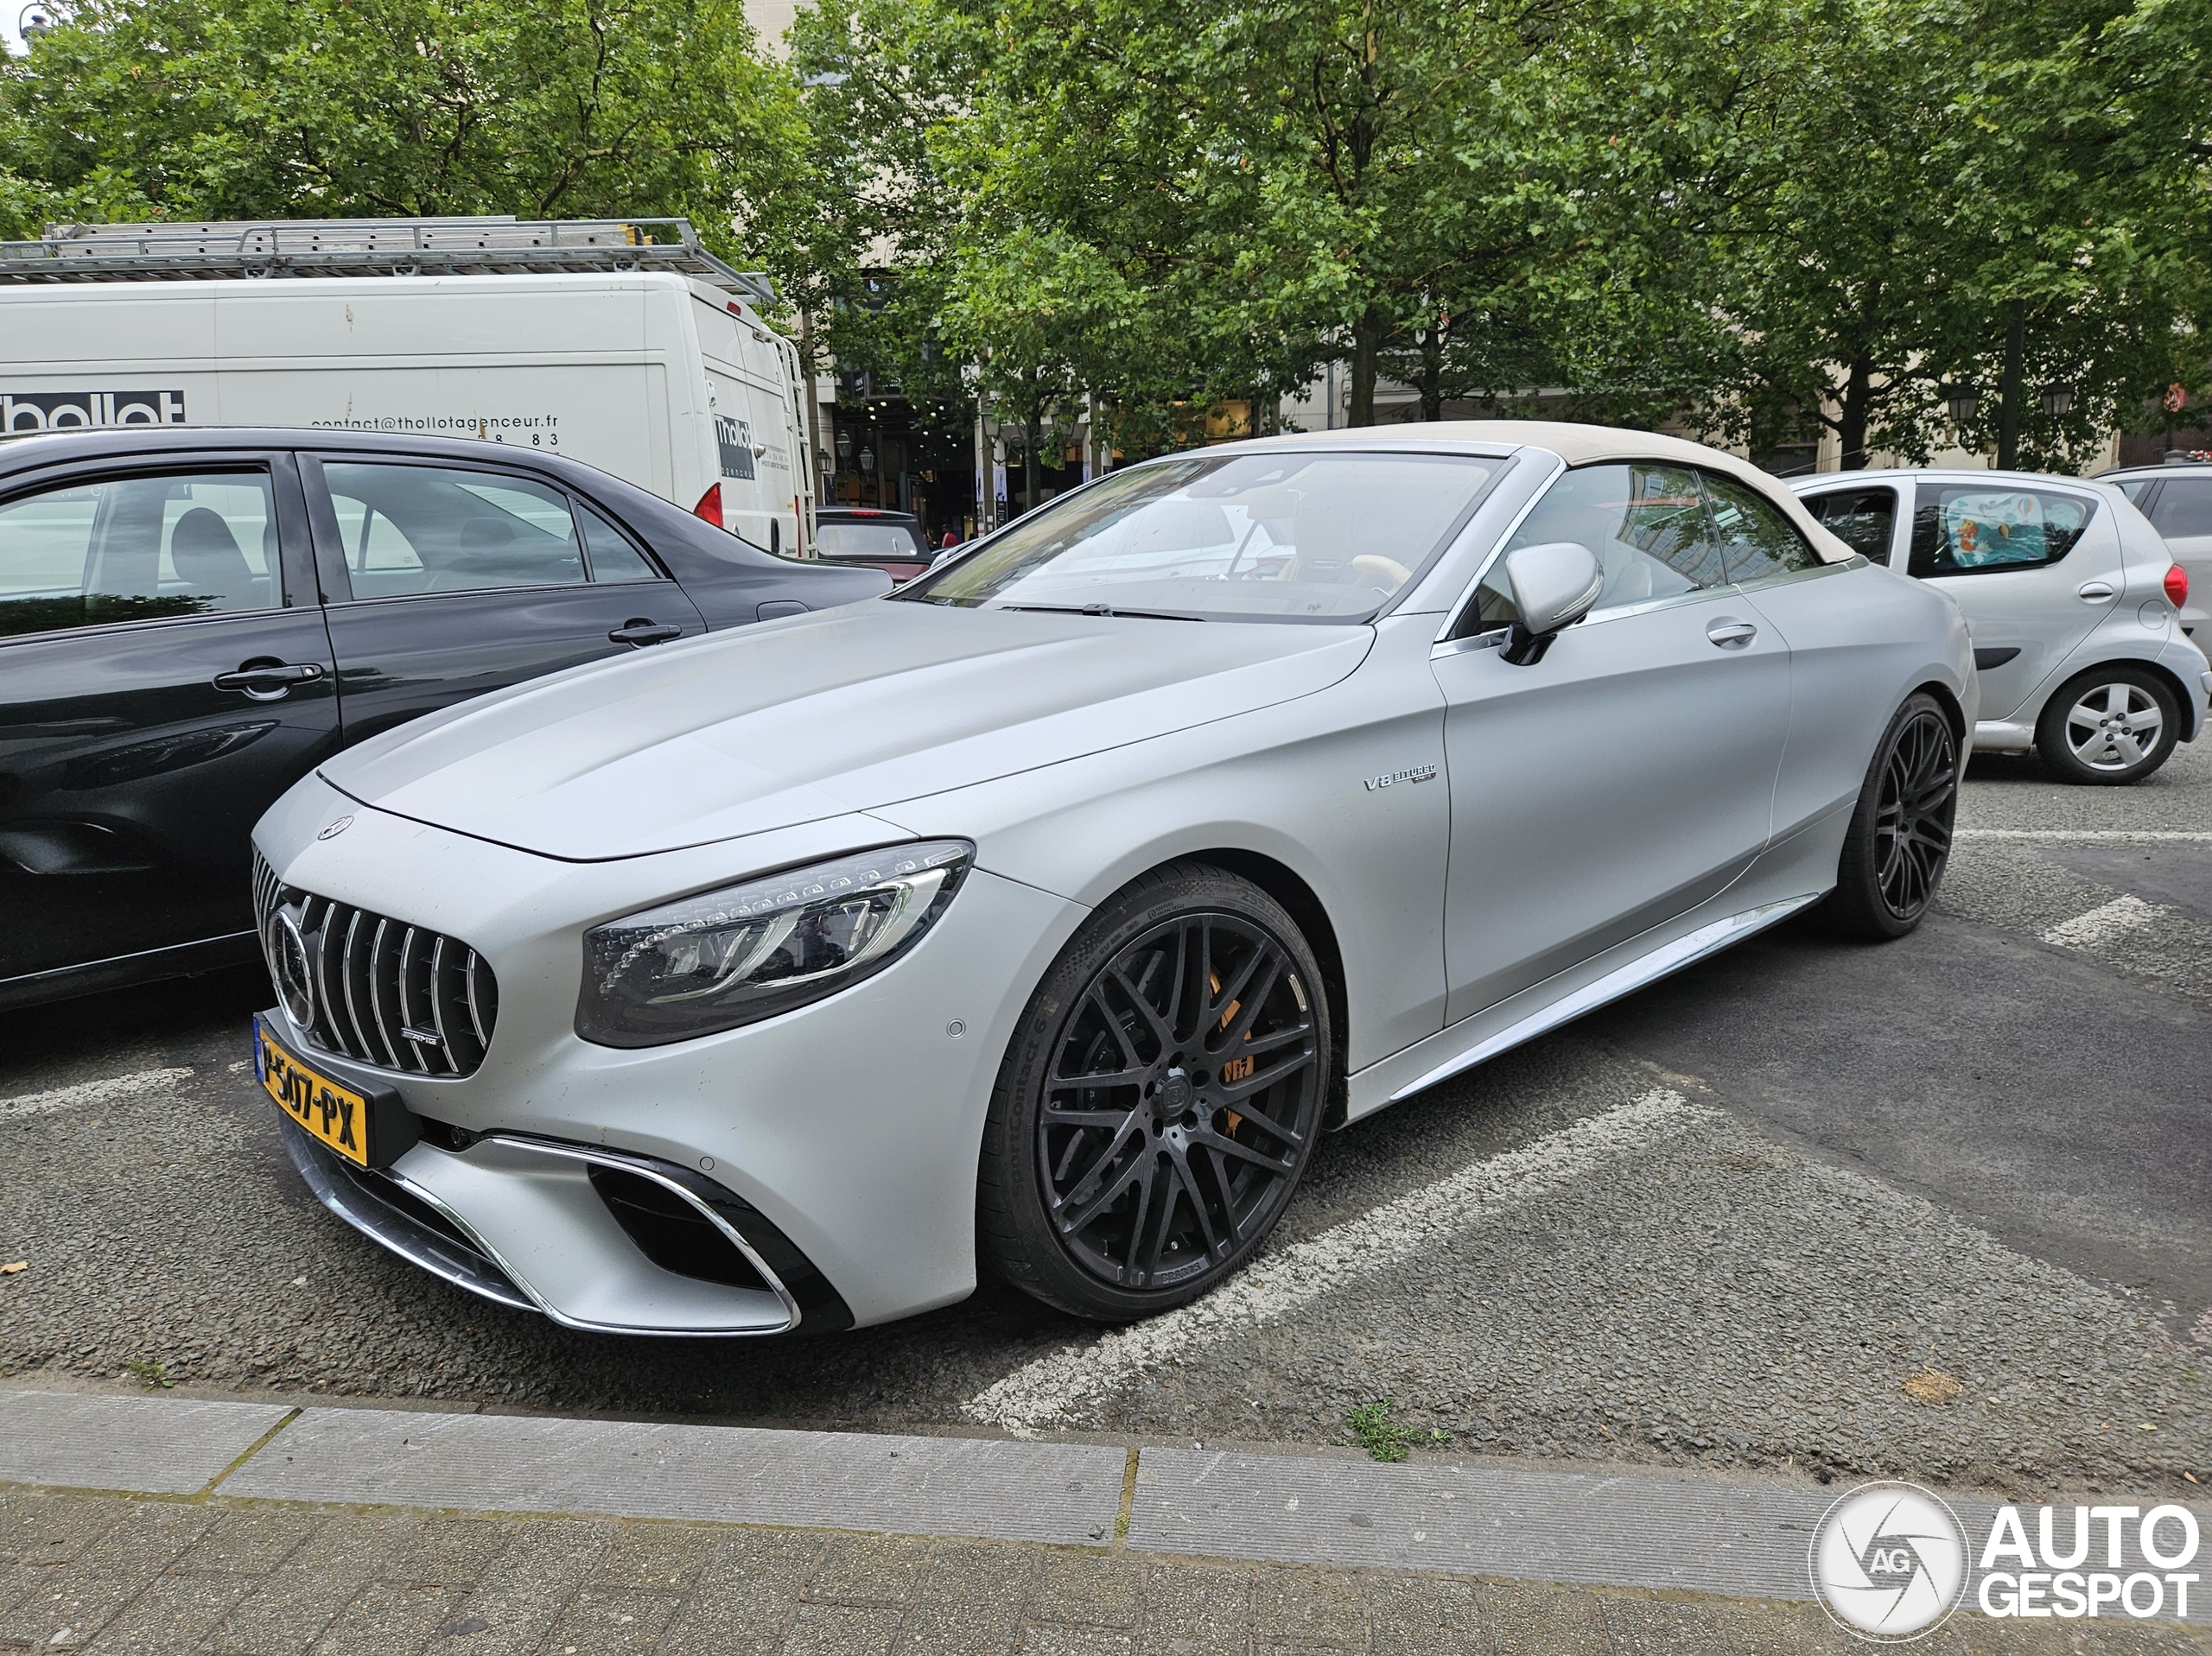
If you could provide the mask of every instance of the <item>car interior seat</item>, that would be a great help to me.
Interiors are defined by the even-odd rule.
[[[190,509],[179,517],[171,533],[170,556],[178,577],[192,587],[195,595],[214,599],[218,609],[262,608],[267,605],[266,577],[256,577],[226,521],[216,511],[202,506]]]

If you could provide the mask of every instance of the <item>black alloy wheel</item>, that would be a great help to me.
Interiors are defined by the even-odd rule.
[[[1902,936],[1917,926],[1935,898],[1950,853],[1961,774],[1958,735],[1945,710],[1927,693],[1915,693],[1894,717],[1878,749],[1848,830],[1839,868],[1839,885],[1822,907],[1828,920],[1844,934],[1877,942]]]
[[[1311,1155],[1326,1100],[1333,1053],[1325,997],[1312,954],[1291,918],[1257,886],[1213,868],[1180,866],[1146,877],[1102,907],[1046,977],[1010,1049],[987,1127],[978,1210],[983,1256],[1000,1274],[1051,1304],[1096,1320],[1127,1320],[1195,1298],[1246,1260],[1276,1223]]]

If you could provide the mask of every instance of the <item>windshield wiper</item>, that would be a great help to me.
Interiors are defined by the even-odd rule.
[[[1200,615],[1139,609],[1118,608],[1100,602],[1080,606],[1065,606],[1020,604],[1007,604],[997,606],[1000,610],[1070,614],[1112,618],[1159,619],[1203,623],[1207,619]]]

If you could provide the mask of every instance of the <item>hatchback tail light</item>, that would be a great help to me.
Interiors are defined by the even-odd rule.
[[[2188,597],[2190,587],[2188,574],[2184,568],[2177,563],[2170,566],[2164,575],[2163,584],[2165,595],[2177,609],[2183,607]]]
[[[725,528],[720,484],[716,482],[702,495],[694,509],[694,516],[719,529]]]

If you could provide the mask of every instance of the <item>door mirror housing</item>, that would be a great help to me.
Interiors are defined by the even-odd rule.
[[[1556,634],[1585,617],[1594,606],[1602,590],[1603,571],[1595,553],[1579,542],[1554,542],[1520,548],[1505,555],[1505,574],[1520,619],[1514,622],[1502,655],[1512,664],[1531,664],[1540,660]]]

